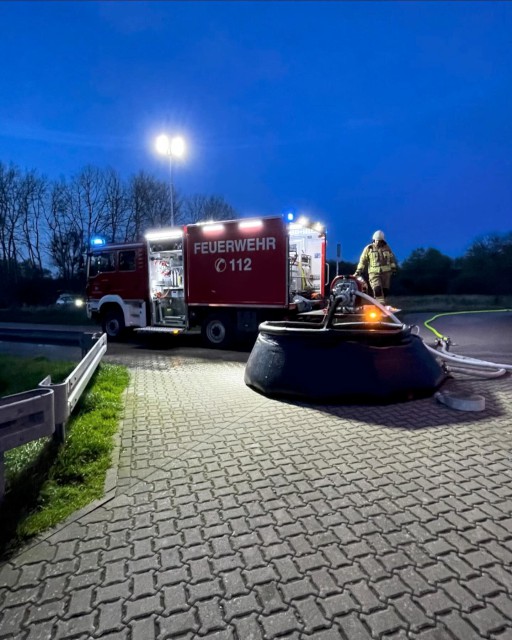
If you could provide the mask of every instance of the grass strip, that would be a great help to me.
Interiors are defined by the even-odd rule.
[[[6,453],[6,474],[8,489],[2,509],[0,535],[0,555],[9,554],[29,539],[55,525],[77,510],[103,495],[105,476],[111,464],[111,455],[114,445],[113,436],[117,430],[123,406],[122,395],[129,382],[129,373],[124,367],[102,363],[99,367],[68,422],[66,442],[57,448],[51,439],[42,439],[36,443],[30,443]]]
[[[37,388],[38,384],[49,374],[51,374],[52,382],[57,383],[64,381],[76,366],[76,364],[64,361],[50,361],[46,357],[42,356],[29,359],[0,354],[0,396],[10,395],[31,389]]]
[[[65,325],[75,326],[80,325],[95,327],[95,323],[88,318],[86,313],[85,308],[67,307],[60,308],[56,306],[50,306],[48,307],[26,307],[7,309],[0,309],[0,322],[5,323],[27,323]]]

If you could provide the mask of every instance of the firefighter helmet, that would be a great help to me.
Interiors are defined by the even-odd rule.
[[[376,230],[372,237],[373,242],[374,241],[384,241],[385,239],[385,235],[383,231],[381,230]]]

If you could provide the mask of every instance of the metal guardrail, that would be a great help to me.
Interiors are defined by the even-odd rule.
[[[51,383],[51,376],[48,376],[38,384],[39,388],[51,388],[54,392],[55,422],[56,427],[55,434],[55,438],[60,442],[64,442],[65,438],[65,424],[107,349],[107,334],[102,334],[82,360],[64,382],[60,383]]]
[[[88,337],[92,346],[81,361],[64,382],[53,384],[49,375],[38,384],[39,388],[0,398],[0,502],[5,493],[4,452],[41,437],[52,435],[57,442],[62,443],[65,439],[65,425],[68,419],[95,371],[107,349],[107,336],[103,333],[100,337],[96,336]]]

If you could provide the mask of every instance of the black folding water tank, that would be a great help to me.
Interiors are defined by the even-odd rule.
[[[246,366],[244,381],[248,386],[266,395],[291,397],[313,402],[362,403],[388,403],[432,395],[447,377],[442,367],[409,326],[385,321],[375,322],[359,322],[343,321],[336,325],[334,313],[317,325],[306,322],[263,322],[259,328],[259,334]]]

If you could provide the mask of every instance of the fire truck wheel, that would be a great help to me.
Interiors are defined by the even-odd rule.
[[[107,334],[108,338],[112,340],[116,340],[120,338],[125,328],[124,316],[120,310],[110,310],[105,313],[102,318],[102,324],[103,332]]]
[[[207,317],[202,326],[202,336],[203,340],[207,346],[220,349],[227,348],[231,343],[233,339],[233,328],[231,318],[226,314],[215,314]]]

